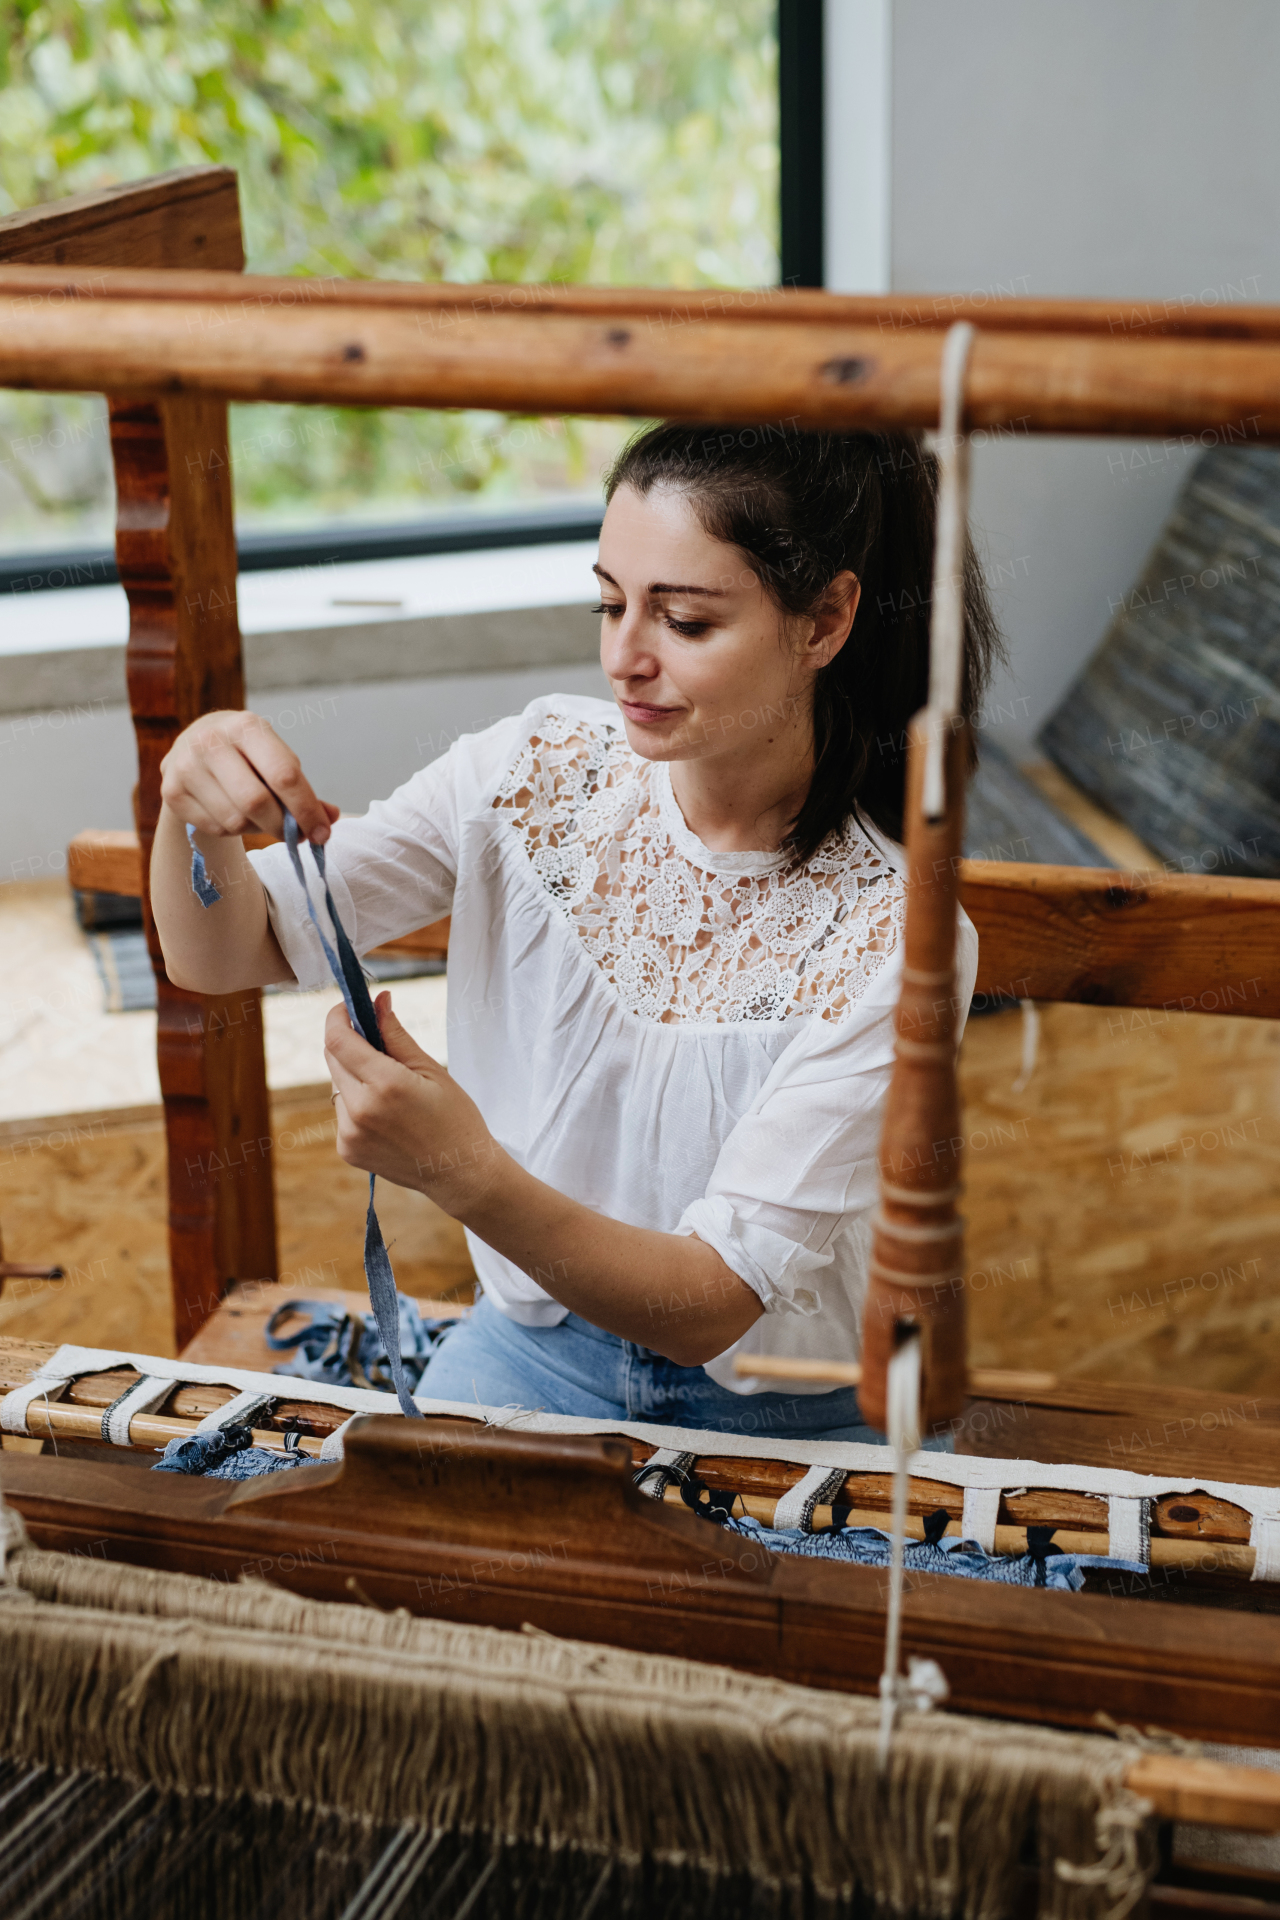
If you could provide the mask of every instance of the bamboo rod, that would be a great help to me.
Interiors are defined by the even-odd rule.
[[[1151,1802],[1158,1817],[1259,1833],[1280,1833],[1280,1773],[1180,1755],[1153,1753],[1142,1756],[1129,1770],[1124,1784]]]
[[[863,1371],[860,1363],[813,1358],[760,1355],[737,1355],[733,1370],[741,1377],[824,1383],[834,1386],[857,1386],[861,1384]],[[1010,1399],[1051,1391],[1059,1385],[1058,1376],[1049,1372],[976,1368],[968,1370],[967,1381],[969,1392],[976,1397]]]
[[[290,309],[335,302],[427,312],[545,313],[644,318],[662,326],[766,318],[790,324],[938,331],[963,320],[989,331],[1064,332],[1133,340],[1149,337],[1229,340],[1280,340],[1280,305],[1229,303],[1210,308],[1190,299],[1113,301],[937,294],[842,295],[819,290],[774,287],[686,289],[348,279],[331,276],[274,276],[186,269],[108,269],[40,264],[8,268],[13,286],[31,298],[146,299],[278,304]]]
[[[895,429],[936,426],[942,337],[930,328],[890,331],[749,319],[656,329],[561,313],[434,314],[337,300],[305,309],[167,300],[73,300],[60,307],[20,293],[15,268],[0,268],[0,385],[24,389],[159,395],[202,393],[237,400],[385,407],[478,408],[535,413],[620,414],[834,429]],[[1161,339],[1131,340],[1058,333],[983,333],[974,344],[967,386],[965,425],[971,430],[1191,437],[1191,446],[1280,438],[1280,344]]]
[[[35,1401],[27,1409],[27,1430],[32,1437],[102,1441],[102,1411],[59,1401]],[[130,1420],[128,1445],[141,1448],[152,1447],[160,1449],[171,1439],[191,1439],[199,1423],[194,1419],[138,1413]],[[267,1430],[252,1430],[253,1445],[279,1452],[286,1451],[284,1433]],[[313,1458],[320,1454],[323,1441],[301,1435],[297,1442],[297,1450]]]
[[[1218,1572],[1251,1577],[1255,1561],[1255,1549],[1189,1539],[1152,1537],[1150,1541],[1151,1567]],[[1066,1553],[1106,1556],[1110,1552],[1110,1534],[1054,1529],[1053,1544]],[[997,1555],[1019,1556],[1028,1552],[1028,1529],[1016,1526],[997,1526],[994,1532],[994,1550]],[[890,1518],[888,1510],[856,1508],[840,1508],[843,1527],[867,1527],[888,1533]],[[735,1506],[767,1528],[773,1526],[777,1502],[759,1495],[737,1495]],[[815,1506],[810,1525],[816,1531],[836,1524],[831,1505]],[[905,1530],[908,1538],[921,1542],[925,1537],[923,1516],[908,1515]],[[683,1500],[678,1486],[665,1488],[663,1500],[676,1505]],[[944,1531],[945,1537],[963,1538],[961,1523],[949,1521]]]

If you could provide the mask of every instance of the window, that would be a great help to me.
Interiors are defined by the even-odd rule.
[[[778,106],[776,6],[763,0],[431,0],[49,0],[10,9],[8,46],[0,50],[0,212],[180,166],[216,160],[238,169],[250,272],[690,286],[767,284],[778,279]],[[461,510],[510,520],[514,511],[596,509],[600,474],[628,427],[616,421],[514,419],[489,413],[378,412],[264,405],[231,409],[238,526],[260,550],[305,527],[421,530],[448,545]],[[103,403],[96,397],[0,393],[0,551],[13,557],[111,544],[111,472]]]

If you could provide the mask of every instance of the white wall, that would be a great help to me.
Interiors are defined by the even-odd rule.
[[[497,672],[265,692],[250,696],[248,706],[268,717],[298,754],[308,775],[322,795],[348,812],[361,812],[447,748],[460,733],[481,729],[547,692],[583,693],[609,699],[609,685],[598,665],[573,664]],[[59,875],[65,870],[67,841],[83,828],[132,828],[131,791],[138,774],[136,748],[128,709],[100,704],[45,713],[0,716],[0,884]]]
[[[874,291],[870,235],[888,223],[888,283],[894,290],[1199,300],[1280,300],[1280,11],[1274,0],[1075,0],[1064,9],[1014,0],[829,0],[827,101],[845,99],[851,112],[874,83],[889,102],[888,181],[873,159],[858,166],[858,138],[828,116],[828,281],[844,290]],[[1125,592],[1165,517],[1192,455],[1110,441],[1037,439],[978,449],[975,460],[975,531],[985,540],[1013,665],[997,692],[1011,744],[1025,747],[1106,630],[1109,602]]]

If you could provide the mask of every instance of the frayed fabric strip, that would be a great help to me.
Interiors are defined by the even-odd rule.
[[[682,1482],[694,1464],[694,1453],[658,1448],[635,1475],[635,1484],[640,1491],[656,1500],[661,1500],[667,1485]]]
[[[219,1432],[230,1426],[245,1426],[251,1428],[255,1419],[273,1404],[278,1396],[251,1389],[242,1392],[229,1402],[202,1418],[195,1430],[197,1434]]]
[[[191,878],[192,890],[204,908],[208,908],[222,900],[220,891],[208,876],[204,855],[196,844],[196,828],[189,822],[186,827],[186,834],[191,853]]]
[[[777,1502],[773,1525],[775,1530],[784,1531],[797,1529],[805,1533],[812,1533],[812,1517],[817,1506],[831,1503],[842,1487],[846,1476],[842,1470],[814,1467]]]
[[[101,1422],[101,1439],[117,1447],[128,1447],[130,1443],[130,1426],[134,1416],[155,1411],[174,1389],[174,1380],[167,1376],[143,1375],[103,1411]]]
[[[299,845],[299,830],[294,816],[284,811],[284,835],[289,858],[332,975],[341,993],[352,1025],[376,1051],[386,1052],[362,968],[339,917],[327,879],[324,848],[308,842],[322,887],[337,950],[325,934],[305,875]],[[365,1229],[364,1266],[371,1304],[385,1347],[400,1409],[409,1418],[423,1417],[415,1404],[400,1352],[397,1292],[392,1268],[375,1210],[375,1176],[370,1175]],[[188,824],[187,833],[192,852],[191,888],[206,908],[221,898],[216,887],[208,879],[203,856],[195,843],[194,829]]]

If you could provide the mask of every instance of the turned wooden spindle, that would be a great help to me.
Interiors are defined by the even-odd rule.
[[[956,1038],[960,1009],[954,977],[964,787],[969,749],[968,723],[953,717],[934,717],[926,708],[912,721],[908,738],[906,841],[908,856],[903,982],[896,1018],[896,1060],[885,1113],[880,1153],[881,1201],[875,1225],[863,1329],[861,1405],[866,1421],[884,1431],[886,1419],[886,1372],[900,1321],[920,1326],[922,1337],[922,1418],[926,1428],[957,1416],[965,1403],[966,1377],[963,1223],[957,1205],[961,1188],[962,1143],[956,1073]],[[921,802],[928,733],[935,723],[945,730],[946,809],[940,819],[926,819]]]

